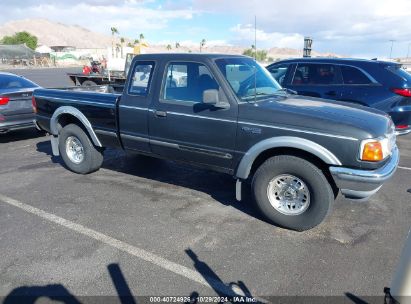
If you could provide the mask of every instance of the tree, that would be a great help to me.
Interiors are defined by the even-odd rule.
[[[139,37],[141,42],[142,39],[143,41],[145,37],[144,37],[143,33],[140,33]]]
[[[200,43],[200,52],[201,52],[203,47],[205,46],[206,42],[207,41],[203,38]]]
[[[127,44],[128,47],[134,47],[133,43],[129,42]]]
[[[175,47],[177,50],[180,46],[180,43],[178,42],[175,43]]]
[[[34,50],[37,47],[38,43],[38,38],[35,36],[25,31],[21,32],[17,32],[12,36],[5,36],[0,42],[3,44],[9,45],[18,44],[26,44],[26,46]]]
[[[118,53],[120,52],[121,44],[117,43],[116,46],[115,50],[116,54],[116,58],[118,58]]]
[[[123,51],[125,40],[126,39],[122,37],[120,38],[121,46],[121,58],[123,58]]]
[[[172,47],[169,43],[166,47],[169,52],[172,48]]]
[[[255,57],[257,61],[265,61],[267,58],[267,51],[265,50],[258,50],[256,51],[251,48],[249,49],[244,50],[243,55],[249,56],[251,57]]]
[[[117,28],[113,27],[111,27],[112,39],[112,56],[114,56],[114,38],[115,34],[119,34],[119,32]]]
[[[134,45],[138,45],[140,43],[139,39],[135,39],[134,41]]]
[[[254,44],[252,44],[251,47],[251,49],[254,53],[252,57],[256,58],[257,54],[256,56],[256,48]]]

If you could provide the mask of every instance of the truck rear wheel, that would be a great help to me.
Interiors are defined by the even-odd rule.
[[[87,80],[83,82],[82,85],[82,86],[86,87],[93,86],[97,86],[97,83],[93,81],[89,80]]]
[[[259,167],[254,176],[252,182],[252,189],[255,202],[258,208],[267,219],[276,225],[293,230],[302,231],[310,229],[321,223],[330,212],[334,200],[334,196],[332,188],[321,170],[313,164],[299,157],[287,155],[280,155],[269,158]]]
[[[91,140],[82,128],[75,124],[67,124],[61,131],[59,135],[59,150],[65,164],[72,172],[83,174],[87,174],[96,171],[101,167],[103,160],[103,151],[100,147],[95,147]]]

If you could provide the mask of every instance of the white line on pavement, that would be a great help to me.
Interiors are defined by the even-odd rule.
[[[199,283],[212,289],[222,291],[228,295],[233,294],[233,291],[227,286],[221,282],[206,276],[204,277],[199,273],[182,265],[175,263],[145,250],[126,243],[81,225],[47,212],[9,197],[0,194],[0,201],[21,209],[27,212],[38,216],[50,222],[52,222],[69,229],[104,243],[115,248],[165,269],[195,282]]]
[[[398,166],[399,169],[408,170],[410,170],[411,172],[411,168],[406,167]]]

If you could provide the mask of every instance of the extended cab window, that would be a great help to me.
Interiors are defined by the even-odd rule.
[[[277,81],[280,85],[283,85],[288,70],[290,66],[290,64],[282,64],[274,66],[273,66],[268,69],[271,74]]]
[[[363,72],[358,69],[354,67],[346,66],[341,66],[341,71],[344,84],[371,84],[372,82]]]
[[[310,64],[298,64],[297,68],[294,75],[292,82],[293,85],[327,85],[338,84],[338,77],[335,65],[327,64],[314,64],[308,63]]]
[[[152,62],[138,62],[135,66],[133,70],[133,75],[131,80],[131,84],[129,88],[129,94],[136,95],[142,95],[144,96],[148,94],[151,77],[154,65],[154,63]]]
[[[168,64],[167,70],[163,84],[163,100],[196,102],[202,102],[203,91],[210,89],[219,89],[219,86],[209,70],[205,65],[199,63],[189,62],[176,62]]]

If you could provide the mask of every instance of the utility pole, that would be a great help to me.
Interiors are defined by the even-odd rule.
[[[392,55],[393,45],[395,41],[396,40],[388,40],[391,42],[391,46],[389,59],[392,59]]]

